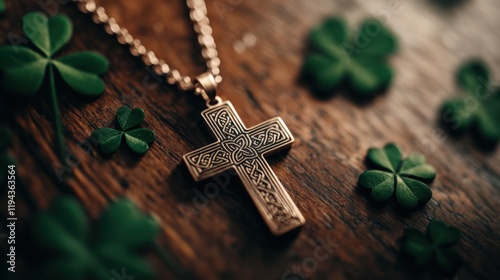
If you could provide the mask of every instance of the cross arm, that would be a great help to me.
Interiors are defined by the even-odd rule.
[[[294,138],[289,130],[283,121],[280,117],[276,117],[249,129],[249,135],[252,142],[252,146],[256,148],[258,152],[265,155],[276,152],[286,148],[289,148],[294,141]]]
[[[222,148],[220,142],[215,142],[199,149],[193,151],[187,154],[185,154],[183,158],[188,169],[196,182],[200,181],[211,177],[223,172],[231,167],[232,165],[230,158],[230,154]]]

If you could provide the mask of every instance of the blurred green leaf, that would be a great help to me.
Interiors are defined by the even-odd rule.
[[[439,272],[446,276],[451,276],[459,269],[462,264],[462,260],[459,255],[455,253],[451,247],[459,241],[460,233],[456,228],[449,226],[440,221],[434,220],[429,223],[427,230],[427,236],[418,230],[412,228],[406,229],[403,238],[403,243],[402,250],[406,255],[410,257],[413,264],[418,267],[433,266],[437,268]]]
[[[43,259],[39,260],[40,266],[36,271],[38,279],[85,279],[106,280],[113,279],[115,271],[121,271],[124,267],[127,273],[141,279],[154,279],[155,275],[153,267],[143,256],[144,249],[150,249],[154,247],[155,239],[160,232],[160,226],[156,220],[149,216],[145,215],[130,201],[126,199],[121,199],[113,203],[105,209],[94,226],[90,224],[86,213],[78,201],[69,197],[63,197],[58,199],[53,203],[48,211],[38,214],[34,219],[31,232],[33,240]]]
[[[487,143],[497,143],[500,139],[500,88],[494,88],[491,83],[490,71],[482,60],[473,60],[466,63],[459,68],[457,72],[457,82],[462,89],[467,93],[467,96],[461,97],[456,97],[446,101],[441,107],[442,116],[444,123],[452,130],[459,132],[471,131],[479,136],[479,139]]]
[[[312,29],[309,40],[310,52],[305,59],[302,71],[303,75],[312,82],[312,88],[322,95],[330,95],[341,85],[347,83],[350,87],[352,93],[359,97],[371,97],[379,91],[390,85],[394,72],[387,62],[387,57],[397,50],[397,40],[394,34],[387,29],[380,21],[373,19],[368,19],[363,22],[357,32],[350,37],[347,24],[341,17],[334,17],[326,20],[320,25]]]
[[[4,0],[0,0],[0,14],[5,12],[6,10],[6,5]]]

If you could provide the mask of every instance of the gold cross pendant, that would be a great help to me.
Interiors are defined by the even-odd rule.
[[[210,130],[218,141],[184,155],[184,160],[195,181],[203,180],[233,168],[241,179],[245,187],[269,228],[274,235],[280,235],[305,224],[304,218],[267,162],[264,157],[271,154],[290,147],[294,140],[292,135],[280,117],[273,118],[251,128],[246,128],[229,100],[203,110],[202,115]]]

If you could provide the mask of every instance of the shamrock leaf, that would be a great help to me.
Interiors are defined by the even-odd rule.
[[[13,165],[17,162],[8,154],[8,148],[11,144],[12,140],[12,133],[8,128],[4,126],[0,126],[0,169],[1,167],[0,174],[0,183],[4,186],[6,182],[8,177],[8,166]]]
[[[149,144],[155,140],[155,134],[151,129],[141,128],[132,129],[144,121],[145,115],[144,110],[139,108],[131,109],[125,105],[117,110],[117,119],[121,130],[118,130],[110,128],[103,128],[97,129],[92,133],[92,137],[101,145],[101,149],[106,153],[112,153],[116,151],[120,145],[123,138],[124,138],[128,146],[135,152],[141,154],[145,153],[149,148]]]
[[[418,267],[433,265],[442,273],[446,275],[452,275],[461,266],[462,262],[461,258],[450,248],[459,241],[460,235],[458,229],[449,226],[440,221],[434,220],[429,223],[426,235],[418,230],[410,228],[405,230],[403,241],[402,251],[411,258],[412,262]]]
[[[23,32],[36,48],[37,52],[25,47],[5,46],[0,47],[0,71],[4,72],[0,80],[0,86],[8,93],[18,96],[30,96],[38,92],[44,82],[48,81],[51,101],[53,106],[55,127],[60,153],[63,159],[66,152],[63,136],[60,112],[59,112],[55,82],[56,71],[66,83],[75,91],[86,96],[98,96],[104,91],[104,84],[99,76],[107,71],[109,63],[106,58],[99,54],[91,52],[82,52],[74,53],[64,57],[54,58],[55,54],[68,43],[71,38],[73,30],[72,22],[67,16],[59,15],[49,18],[40,13],[29,13],[23,17]]]
[[[133,203],[126,199],[118,200],[107,208],[101,215],[94,228],[90,228],[86,213],[78,201],[69,197],[62,197],[55,201],[49,210],[39,214],[34,218],[32,230],[34,244],[40,249],[44,259],[37,272],[40,279],[84,279],[107,280],[114,278],[112,272],[126,268],[127,274],[135,276],[139,279],[154,279],[154,272],[152,266],[139,254],[139,250],[153,248],[155,237],[160,233],[160,226],[155,219],[142,214]]]
[[[387,201],[393,194],[396,190],[396,197],[399,204],[405,208],[415,208],[419,203],[426,203],[431,199],[432,193],[429,187],[425,182],[434,180],[436,173],[435,168],[426,163],[423,155],[416,153],[411,154],[402,161],[400,149],[394,144],[388,144],[383,149],[375,148],[369,149],[367,158],[371,164],[375,166],[374,169],[368,170],[362,173],[359,178],[359,183],[362,187],[371,189],[371,195],[374,200],[379,201]]]
[[[467,63],[460,68],[457,72],[457,80],[460,87],[469,94],[464,97],[459,97],[448,100],[443,104],[441,109],[445,123],[452,129],[461,132],[468,130],[474,129],[482,140],[490,143],[494,143],[500,141],[500,88],[494,88],[491,86],[490,71],[482,61],[476,60]]]
[[[311,52],[306,58],[303,67],[303,73],[306,78],[312,81],[314,90],[323,95],[328,95],[343,84],[348,84],[355,95],[362,97],[372,97],[375,93],[388,86],[392,80],[393,70],[387,63],[387,57],[397,49],[397,39],[382,23],[374,19],[368,19],[362,23],[358,32],[349,37],[347,24],[342,18],[334,17],[327,20],[322,24],[312,30],[309,41]]]

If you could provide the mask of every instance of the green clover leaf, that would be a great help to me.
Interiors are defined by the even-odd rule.
[[[491,83],[490,72],[486,65],[480,60],[466,62],[457,72],[457,81],[462,90],[468,93],[468,96],[453,98],[443,103],[441,110],[444,122],[453,130],[460,132],[474,129],[478,134],[480,138],[486,142],[493,143],[500,141],[500,88],[492,88]]]
[[[442,273],[446,275],[452,275],[462,264],[462,260],[459,255],[457,255],[451,247],[459,241],[460,233],[456,228],[449,226],[440,221],[434,220],[429,223],[427,230],[427,235],[416,229],[410,228],[405,230],[403,240],[402,250],[406,255],[410,257],[414,265],[418,267],[433,265]]]
[[[48,18],[41,13],[29,13],[23,17],[23,30],[26,36],[36,48],[38,52],[25,47],[7,46],[0,47],[0,71],[4,72],[0,80],[0,85],[7,92],[16,96],[30,96],[39,91],[43,83],[48,80],[54,114],[55,129],[61,158],[64,159],[66,152],[55,84],[55,73],[57,72],[66,83],[75,91],[86,96],[98,96],[104,91],[105,85],[99,76],[107,71],[109,64],[108,60],[101,55],[93,52],[80,52],[54,59],[55,54],[68,43],[72,36],[73,28],[71,20],[66,15],[58,15]]]
[[[8,149],[11,144],[12,140],[12,133],[8,128],[4,126],[0,126],[0,169],[1,167],[0,174],[0,183],[6,186],[6,182],[8,177],[8,171],[7,167],[16,163],[15,159],[8,154]]]
[[[377,92],[389,86],[393,76],[393,70],[387,62],[387,57],[397,50],[397,38],[382,23],[374,19],[365,20],[356,34],[349,36],[346,22],[341,17],[334,17],[328,19],[312,30],[309,41],[311,52],[306,58],[303,67],[303,73],[306,78],[312,81],[313,88],[321,95],[330,95],[339,87],[344,84],[348,84],[355,95],[359,97],[371,97]]]
[[[94,228],[90,227],[86,213],[78,201],[70,197],[62,197],[55,201],[48,211],[38,214],[34,219],[32,227],[33,240],[36,246],[40,249],[44,259],[37,272],[37,279],[85,279],[108,280],[114,278],[112,272],[126,268],[127,274],[135,276],[139,279],[153,279],[155,275],[152,265],[140,256],[140,250],[154,248],[156,236],[160,233],[161,228],[157,221],[151,217],[143,214],[133,203],[126,199],[119,200],[109,206],[101,215]]]
[[[0,14],[5,12],[6,10],[6,5],[4,0],[0,0]]]
[[[136,153],[142,154],[148,151],[150,142],[151,143],[157,138],[152,130],[144,128],[139,128],[133,129],[143,122],[145,115],[144,110],[139,108],[132,109],[124,105],[117,110],[117,119],[121,130],[118,130],[110,128],[100,128],[95,130],[92,134],[92,136],[101,146],[102,151],[106,153],[112,153],[116,151],[120,145],[123,138],[124,138],[128,146]]]
[[[373,199],[380,202],[388,200],[396,190],[396,197],[399,204],[405,208],[409,209],[414,208],[420,203],[426,203],[431,199],[432,193],[429,187],[425,182],[431,181],[435,178],[436,174],[435,168],[426,163],[423,155],[416,153],[411,154],[403,160],[401,154],[400,149],[393,143],[386,145],[383,149],[377,148],[373,148],[369,149],[367,157],[368,161],[374,166],[374,169],[367,170],[360,175],[359,180],[360,187],[371,189],[371,195]]]

